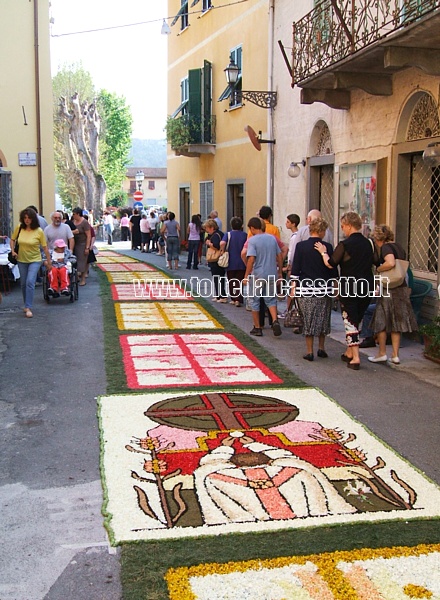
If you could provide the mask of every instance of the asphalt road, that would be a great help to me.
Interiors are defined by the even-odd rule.
[[[118,551],[109,547],[101,513],[102,495],[99,470],[99,450],[96,396],[106,392],[103,352],[103,335],[101,302],[96,274],[92,272],[85,287],[81,288],[79,301],[71,304],[64,298],[45,304],[41,288],[37,290],[33,319],[25,319],[20,308],[22,302],[18,285],[0,306],[0,569],[0,600],[117,600],[121,598]],[[275,338],[267,327],[258,342],[307,383],[320,388],[429,477],[440,484],[440,469],[437,451],[440,430],[438,416],[440,388],[414,376],[414,372],[369,364],[364,357],[360,372],[349,371],[339,358],[344,346],[330,337],[326,346],[330,357],[309,363],[301,358],[305,351],[303,338],[284,328],[281,338]],[[252,328],[250,313],[230,305],[213,303],[213,309],[220,311],[245,332]],[[209,278],[211,272],[205,267],[196,272],[179,269],[175,276]],[[164,268],[164,258],[127,251],[131,255]]]

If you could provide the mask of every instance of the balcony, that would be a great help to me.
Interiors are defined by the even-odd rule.
[[[293,24],[292,87],[296,85],[301,88],[301,103],[322,102],[333,108],[350,109],[350,89],[361,89],[370,94],[383,96],[392,95],[392,75],[398,71],[412,67],[416,67],[431,75],[440,76],[440,0],[323,0],[315,9]]]
[[[201,116],[196,117],[186,114],[178,118],[168,117],[166,128],[167,140],[176,156],[197,157],[206,154],[215,154],[216,116],[211,114],[209,118]]]

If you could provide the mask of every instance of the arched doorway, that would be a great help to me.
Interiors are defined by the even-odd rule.
[[[328,222],[330,230],[335,233],[334,225],[335,221],[334,214],[334,153],[330,131],[326,122],[321,120],[316,123],[311,135],[309,148],[310,148],[308,163],[309,167],[309,210],[316,208],[320,210],[324,219]]]

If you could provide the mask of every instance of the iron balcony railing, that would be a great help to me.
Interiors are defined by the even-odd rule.
[[[298,21],[293,23],[293,55],[292,74],[293,84],[297,84],[368,46],[400,30],[424,16],[440,8],[440,0],[323,0],[313,10]]]

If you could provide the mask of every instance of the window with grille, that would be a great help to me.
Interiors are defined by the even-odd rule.
[[[327,222],[332,234],[334,233],[334,210],[333,206],[334,198],[334,170],[333,165],[325,165],[320,168],[319,195],[319,208],[322,214],[323,219]]]
[[[437,275],[438,269],[440,222],[440,167],[432,167],[425,164],[421,155],[413,155],[411,166],[411,180],[409,226],[409,258],[413,271],[418,271],[425,275],[429,274]]]
[[[206,220],[213,209],[213,181],[206,181],[204,182],[200,182],[200,211],[202,222]]]

